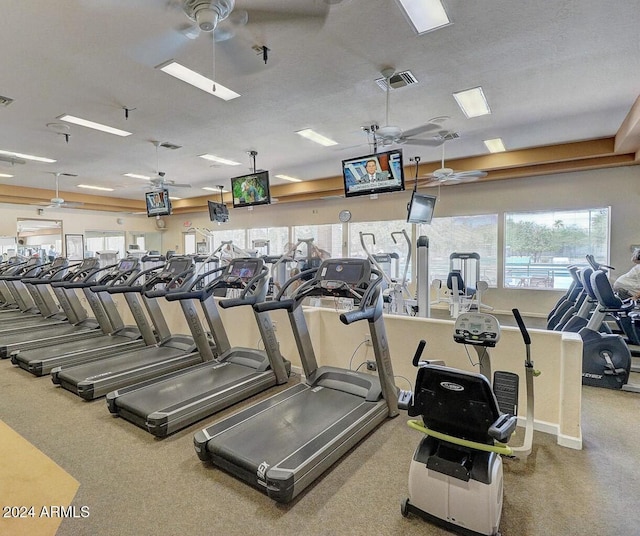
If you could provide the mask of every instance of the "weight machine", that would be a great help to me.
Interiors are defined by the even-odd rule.
[[[407,277],[408,269],[410,265],[412,248],[411,241],[405,229],[390,234],[395,245],[399,243],[395,236],[402,236],[407,244],[407,251],[404,270],[401,278],[398,278],[399,253],[372,253],[367,246],[365,241],[365,237],[370,237],[374,246],[377,242],[374,233],[367,233],[359,232],[360,240],[362,246],[368,259],[382,274],[387,287],[383,294],[387,312],[395,314],[399,314],[412,315],[417,302],[413,298],[408,288]],[[396,269],[394,275],[392,267],[394,259],[396,262]]]
[[[455,319],[462,313],[474,310],[479,311],[483,308],[491,310],[494,309],[482,302],[482,295],[488,288],[488,282],[480,280],[480,255],[476,253],[465,253],[455,252],[450,254],[450,270],[447,277],[446,287],[449,292],[445,295],[441,294],[442,281],[438,279],[433,280],[433,285],[437,292],[437,298],[431,304],[448,303],[451,317]],[[465,282],[470,280],[474,281],[475,287],[470,286]]]

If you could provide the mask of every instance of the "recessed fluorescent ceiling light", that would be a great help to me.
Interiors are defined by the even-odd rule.
[[[183,198],[173,196],[169,196],[169,199],[172,200],[180,200]]]
[[[131,135],[132,133],[112,127],[88,120],[80,118],[67,114],[59,117],[56,119],[74,124],[85,127],[101,131],[107,133],[119,136],[124,137]]]
[[[440,0],[397,0],[417,33],[422,34],[451,24],[443,5]]]
[[[241,165],[241,163],[233,161],[233,160],[226,159],[209,154],[202,154],[204,155],[199,155],[199,157],[204,159],[223,164],[232,166]]]
[[[0,178],[11,178],[14,176],[9,174],[0,173]]]
[[[103,191],[115,191],[111,188],[104,187],[89,185],[79,184],[75,186],[79,187],[77,188],[91,189]]]
[[[6,155],[6,156],[41,162],[48,163],[55,163],[56,160],[43,157],[20,153],[10,151],[0,150],[0,155]]]
[[[241,95],[188,68],[178,63],[174,59],[167,62],[156,67],[166,73],[210,94],[220,98],[226,101],[234,99]]]
[[[220,190],[219,188],[209,187],[202,187],[203,190],[210,191],[226,193],[228,193],[229,192],[225,189]]]
[[[302,182],[302,180],[300,179],[285,175],[279,174],[277,175],[275,175],[275,177],[292,182]]]
[[[482,89],[479,85],[478,87],[454,93],[452,93],[459,106],[467,118],[476,117],[492,113],[490,109]]]
[[[505,147],[501,138],[495,138],[493,139],[484,140],[484,144],[491,153],[495,153],[502,152],[506,151]]]
[[[151,180],[151,177],[143,175],[131,173],[125,173],[124,176],[132,178],[147,180]]]
[[[331,146],[339,144],[335,141],[320,134],[319,134],[311,129],[304,129],[296,132],[297,134],[323,146]]]

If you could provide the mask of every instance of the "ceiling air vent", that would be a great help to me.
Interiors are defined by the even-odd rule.
[[[404,71],[396,73],[389,78],[389,89],[396,89],[410,85],[417,84],[418,81],[411,71],[407,70],[408,71]],[[387,90],[387,78],[379,78],[375,81],[383,91]]]
[[[6,97],[0,95],[0,106],[5,107],[9,106],[12,102],[13,104],[14,99],[13,99]]]
[[[161,147],[174,150],[181,148],[183,146],[176,145],[168,142],[164,142],[160,144],[160,148]]]

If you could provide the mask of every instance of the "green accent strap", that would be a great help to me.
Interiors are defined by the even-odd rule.
[[[459,438],[428,429],[419,420],[410,420],[407,422],[408,426],[425,434],[454,444],[487,452],[495,452],[499,454],[510,456],[514,454],[512,448],[505,444],[497,442],[493,445],[489,445],[472,441]]]

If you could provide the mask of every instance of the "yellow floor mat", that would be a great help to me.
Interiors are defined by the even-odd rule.
[[[49,536],[55,534],[63,518],[82,515],[79,508],[74,509],[69,506],[79,487],[79,483],[59,466],[3,422],[0,422],[0,534],[15,536]]]

